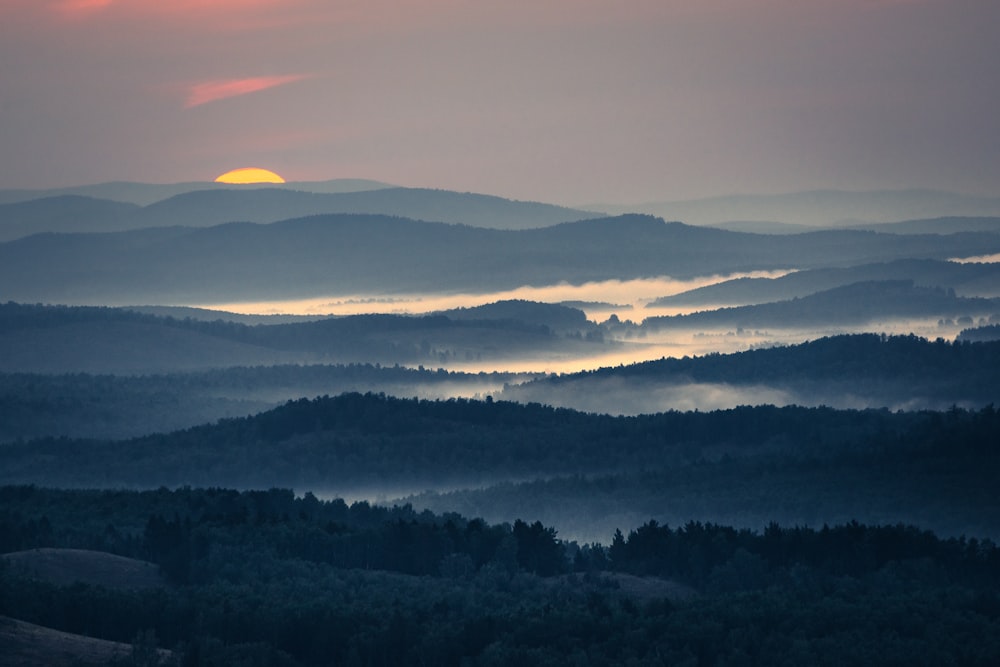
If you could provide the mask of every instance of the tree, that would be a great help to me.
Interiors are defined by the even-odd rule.
[[[542,576],[550,576],[564,572],[567,566],[566,560],[562,546],[556,538],[556,530],[552,528],[545,528],[538,520],[530,525],[519,519],[513,525],[513,535],[517,543],[517,558],[519,566],[524,569]]]

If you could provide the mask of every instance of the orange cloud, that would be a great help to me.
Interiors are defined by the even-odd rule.
[[[185,108],[190,108],[215,101],[260,91],[308,78],[307,74],[293,74],[289,75],[254,77],[238,79],[216,80],[199,83],[191,86],[188,90]]]

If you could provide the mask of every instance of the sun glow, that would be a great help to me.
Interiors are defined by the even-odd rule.
[[[270,183],[285,183],[285,179],[274,172],[265,169],[254,167],[246,167],[232,170],[221,175],[214,180],[218,183],[237,184]]]

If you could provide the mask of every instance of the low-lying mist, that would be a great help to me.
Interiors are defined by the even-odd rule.
[[[541,286],[524,286],[511,290],[481,293],[439,293],[361,294],[328,296],[293,300],[204,304],[183,304],[203,308],[244,314],[349,315],[380,313],[407,314],[423,314],[458,308],[466,308],[506,300],[524,300],[551,303],[571,302],[585,312],[590,320],[601,321],[615,313],[623,319],[639,320],[654,315],[690,312],[677,309],[645,309],[645,305],[658,298],[741,277],[780,277],[789,271],[755,271],[755,272],[708,276],[687,280],[678,280],[667,276],[630,280],[611,280],[574,285],[566,283]]]
[[[1000,263],[1000,253],[992,254],[958,258],[949,258],[949,261],[960,263]]]
[[[835,335],[871,332],[892,335],[914,335],[931,340],[954,341],[960,332],[979,321],[944,318],[923,319],[888,319],[852,325],[805,328],[782,328],[778,326],[759,329],[730,328],[714,329],[652,329],[627,322],[620,326],[607,323],[603,331],[604,341],[618,346],[598,348],[597,352],[582,356],[569,348],[562,354],[503,359],[501,369],[492,361],[465,361],[461,359],[450,360],[445,366],[450,370],[471,373],[501,371],[527,373],[573,373],[667,358],[697,357],[712,354],[725,354],[761,348],[792,345]]]
[[[667,383],[629,378],[602,378],[578,382],[563,382],[558,384],[534,383],[508,386],[496,395],[500,399],[525,403],[534,402],[594,413],[632,416],[670,411],[712,411],[752,405],[799,406],[814,407],[825,406],[840,409],[885,408],[891,410],[944,410],[954,406],[972,409],[982,407],[981,401],[908,394],[905,386],[897,384],[882,384],[875,386],[859,387],[851,383],[799,383],[794,386],[777,386],[762,384],[738,384],[694,382],[679,382]]]

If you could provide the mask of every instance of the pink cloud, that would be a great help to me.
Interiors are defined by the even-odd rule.
[[[187,92],[185,108],[190,108],[211,102],[264,90],[308,78],[307,74],[290,74],[292,75],[269,76],[207,81],[190,86]]]

